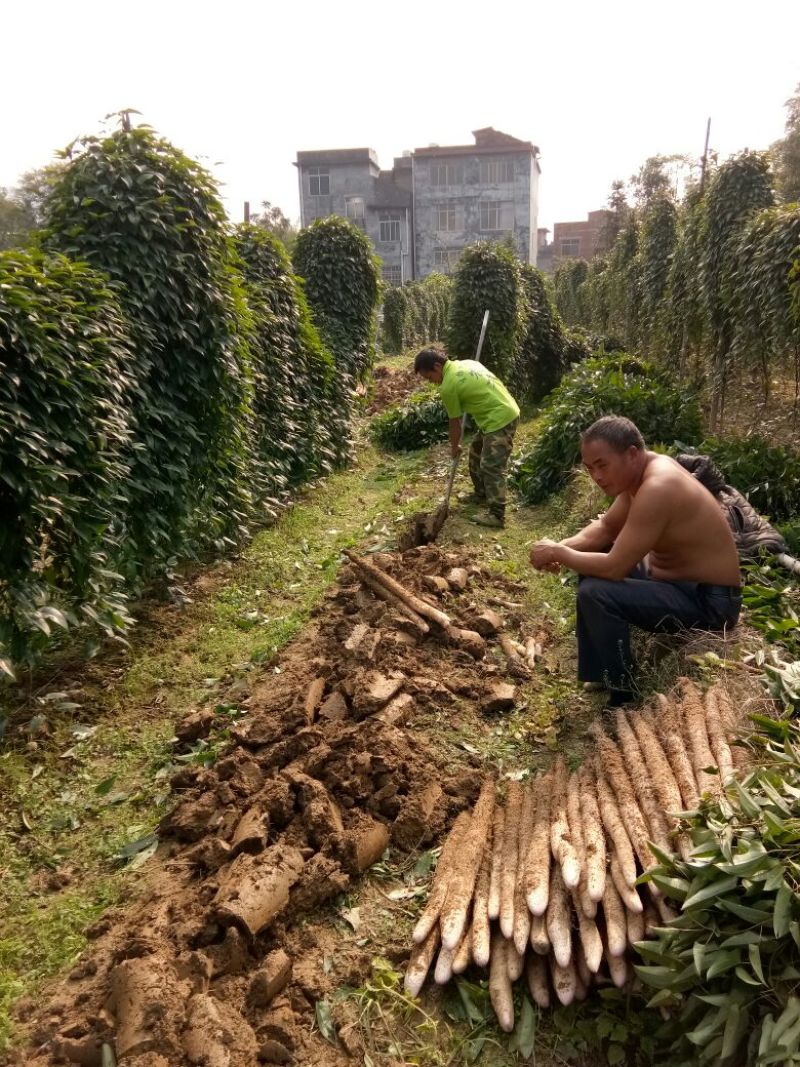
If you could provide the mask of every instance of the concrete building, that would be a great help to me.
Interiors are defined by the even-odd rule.
[[[368,148],[347,149],[297,152],[297,161],[302,226],[333,214],[347,218],[366,232],[383,262],[384,279],[391,284],[399,284],[414,277],[412,245],[412,161],[411,156],[395,159],[392,171],[381,171],[375,152]]]
[[[554,265],[557,266],[559,261],[566,258],[578,258],[589,260],[599,252],[604,251],[605,228],[611,212],[607,208],[589,212],[586,220],[573,222],[554,222],[552,247]]]
[[[374,151],[369,148],[298,152],[297,159],[302,226],[331,214],[339,214],[360,225],[371,238],[383,263],[384,279],[393,285],[437,271],[452,272],[464,248],[480,239],[510,240],[520,259],[536,264],[538,243],[537,239],[539,151],[535,145],[490,128],[474,131],[475,145],[445,146],[431,145],[397,157],[391,171],[381,171]]]

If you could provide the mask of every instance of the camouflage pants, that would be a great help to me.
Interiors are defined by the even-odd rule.
[[[469,471],[476,495],[486,499],[488,510],[499,518],[504,518],[506,499],[506,475],[508,462],[512,451],[514,435],[519,421],[518,417],[503,428],[489,433],[477,432],[471,444],[469,452]]]

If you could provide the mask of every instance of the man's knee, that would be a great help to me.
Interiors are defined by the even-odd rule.
[[[600,606],[606,606],[610,601],[610,587],[615,584],[607,579],[592,577],[582,577],[579,582],[577,590],[577,604],[579,609],[585,610]]]

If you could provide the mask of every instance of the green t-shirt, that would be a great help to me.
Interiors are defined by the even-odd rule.
[[[466,413],[472,417],[480,430],[487,433],[502,429],[519,416],[519,407],[502,382],[479,362],[472,360],[449,360],[443,364],[443,380],[439,387],[440,395],[449,418],[456,418]]]

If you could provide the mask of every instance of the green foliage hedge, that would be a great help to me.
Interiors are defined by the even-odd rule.
[[[591,347],[578,332],[566,330],[550,298],[543,274],[532,266],[520,263],[507,246],[479,243],[465,251],[455,277],[448,335],[448,353],[455,358],[474,358],[484,311],[489,308],[490,318],[481,360],[503,379],[519,403],[538,401],[551,392],[561,379],[566,367],[585,358]],[[415,449],[446,438],[447,419],[441,403],[413,399],[409,402],[374,419],[371,430],[375,440],[387,449]],[[385,306],[384,316],[392,316],[400,306],[399,297]],[[389,330],[399,330],[399,326],[390,319]],[[411,286],[393,292],[402,294]]]
[[[310,314],[301,285],[294,276],[288,254],[279,240],[259,226],[241,225],[235,232],[236,247],[241,257],[248,305],[254,322],[251,342],[256,445],[267,513],[273,513],[274,503],[290,488],[332,470],[336,458],[336,421],[331,416],[335,368],[331,355],[322,344]]]
[[[47,643],[53,630],[99,624],[107,634],[121,630],[129,622],[122,576],[116,571],[125,546],[125,524],[131,501],[132,438],[131,409],[138,395],[134,356],[125,318],[105,278],[84,264],[75,264],[60,256],[21,252],[0,253],[0,582],[0,669],[10,675],[13,663],[32,658]]]
[[[383,313],[382,347],[387,354],[400,354],[409,347],[443,339],[446,333],[452,290],[451,279],[439,273],[432,273],[423,280],[388,289],[384,296]]]
[[[697,400],[691,391],[676,384],[669,375],[652,365],[631,357],[621,355],[617,357],[592,358],[581,364],[563,379],[547,403],[542,430],[533,447],[513,464],[512,482],[526,504],[538,504],[565,486],[580,455],[579,434],[600,416],[611,414],[624,415],[636,423],[649,445],[678,439],[689,444],[697,442],[701,435],[701,416]]]
[[[448,435],[448,418],[439,396],[427,388],[411,395],[403,404],[374,417],[371,421],[369,432],[372,439],[382,448],[395,451],[408,451],[422,448],[447,439]]]
[[[363,379],[374,361],[375,321],[379,290],[378,265],[368,238],[359,228],[342,218],[331,216],[314,222],[299,233],[293,254],[295,270],[304,280],[306,293],[316,325],[324,342],[330,349],[338,367],[357,379]]]
[[[698,446],[698,451],[711,457],[724,474],[726,482],[739,490],[758,511],[774,523],[780,523],[800,516],[800,451],[780,446],[772,446],[765,438],[753,437],[724,439],[712,437],[705,440]]]
[[[172,555],[189,556],[238,541],[245,534],[252,503],[251,386],[242,316],[247,313],[224,216],[213,181],[201,167],[147,128],[119,131],[104,139],[86,138],[73,147],[71,161],[48,197],[45,246],[92,265],[118,283],[119,299],[129,319],[137,353],[136,384],[133,415],[137,428],[125,570],[132,578],[154,572]]]
[[[522,286],[518,262],[509,246],[479,242],[464,250],[456,270],[447,336],[447,349],[450,356],[457,359],[474,359],[485,309],[491,312],[480,362],[504,381],[509,380],[523,326]]]
[[[132,130],[124,116],[122,129],[110,136],[77,141],[48,198],[40,254],[11,255],[0,262],[0,647],[0,671],[10,675],[14,664],[34,660],[65,628],[89,624],[119,636],[131,622],[124,604],[149,578],[170,574],[177,561],[242,543],[253,522],[272,518],[288,490],[350,456],[354,377],[367,371],[373,352],[377,272],[365,235],[341,219],[313,226],[300,243],[318,322],[336,350],[326,349],[286,254],[275,240],[252,226],[231,234],[213,181],[204,170],[146,127]]]
[[[708,802],[690,820],[693,850],[688,860],[662,855],[660,865],[648,875],[664,894],[680,904],[680,916],[655,930],[655,939],[637,944],[644,963],[636,968],[638,976],[654,992],[649,1004],[668,1013],[668,1021],[657,1036],[665,1061],[680,1067],[699,1064],[784,1065],[800,1063],[800,916],[798,827],[800,818],[800,731],[796,725],[758,718],[759,766],[743,782],[730,784],[724,803]]]

